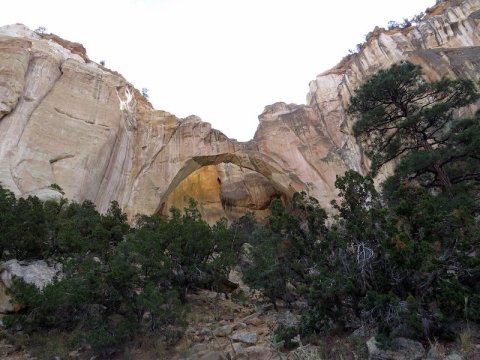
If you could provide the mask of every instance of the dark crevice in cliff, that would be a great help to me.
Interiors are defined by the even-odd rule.
[[[61,155],[49,160],[50,164],[53,164],[59,161],[66,159],[72,158],[76,155],[70,154],[63,154],[65,155]]]
[[[71,114],[66,111],[62,110],[57,107],[55,107],[54,110],[58,113],[72,119],[82,121],[88,124],[94,125],[94,122],[90,121],[89,120],[80,118],[75,116]]]

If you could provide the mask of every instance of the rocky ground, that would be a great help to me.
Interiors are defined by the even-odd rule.
[[[0,359],[19,360],[32,360],[33,358],[24,350],[20,348],[9,343],[6,339],[2,339],[1,341],[0,339]]]
[[[242,304],[240,300],[233,301],[213,292],[203,290],[190,296],[191,312],[189,318],[190,325],[180,343],[173,350],[158,349],[157,354],[143,352],[142,349],[132,350],[132,358],[139,359],[205,360],[242,359],[276,360],[285,359],[309,359],[305,357],[296,357],[296,353],[282,352],[282,342],[275,342],[274,335],[274,330],[280,323],[292,325],[298,323],[298,319],[291,311],[283,310],[277,313],[271,306],[259,302],[255,303]],[[302,347],[297,353],[305,352],[315,354],[312,347]],[[312,359],[317,359],[320,357],[308,357]]]
[[[242,292],[234,294],[228,298],[215,292],[203,290],[189,296],[190,312],[188,317],[189,325],[182,340],[173,348],[165,348],[157,338],[138,339],[135,345],[128,347],[125,352],[112,356],[116,360],[124,359],[147,360],[241,360],[245,359],[260,360],[314,360],[331,359],[354,360],[361,359],[384,360],[409,360],[413,359],[440,360],[480,360],[480,342],[473,332],[459,330],[459,341],[446,345],[435,343],[427,347],[416,341],[400,338],[394,339],[392,350],[382,350],[372,336],[372,331],[361,329],[351,334],[341,334],[327,338],[313,338],[308,340],[315,345],[302,345],[300,340],[296,349],[287,351],[283,348],[283,343],[275,340],[274,331],[279,325],[292,326],[298,325],[300,318],[280,305],[278,313],[258,296],[251,296],[242,288]],[[15,339],[0,339],[0,359],[23,360],[35,359],[20,347],[12,345]],[[81,350],[69,352],[68,359],[102,360],[98,357],[94,359]]]
[[[392,349],[384,350],[376,342],[373,336],[375,330],[359,329],[350,334],[339,334],[335,336],[309,339],[314,345],[299,345],[296,349],[288,351],[283,348],[283,343],[275,340],[274,332],[278,325],[297,326],[300,318],[280,305],[278,313],[259,297],[247,298],[244,303],[234,296],[234,301],[214,292],[202,291],[190,296],[191,312],[189,318],[190,325],[180,343],[173,349],[166,350],[162,348],[147,353],[141,348],[132,351],[129,355],[131,359],[152,360],[157,359],[180,360],[241,360],[245,359],[258,360],[326,360],[334,359],[351,360],[369,359],[380,360],[480,360],[480,340],[477,336],[480,332],[476,331],[469,332],[459,328],[458,341],[448,344],[433,343],[428,345],[408,339],[397,338],[392,341]]]

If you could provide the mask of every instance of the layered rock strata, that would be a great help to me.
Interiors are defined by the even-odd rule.
[[[58,184],[69,199],[91,200],[104,212],[112,200],[117,200],[128,214],[166,212],[170,205],[183,206],[190,195],[199,198],[203,213],[211,222],[221,216],[236,218],[247,210],[257,211],[261,216],[272,197],[283,196],[286,200],[294,191],[305,190],[327,207],[336,194],[334,186],[335,177],[352,168],[364,173],[369,165],[351,134],[352,119],[346,114],[349,98],[360,84],[377,71],[401,60],[407,59],[423,67],[427,77],[433,80],[442,76],[465,77],[480,83],[480,2],[476,0],[441,2],[427,11],[427,16],[414,27],[390,30],[376,29],[370,34],[358,53],[348,56],[332,69],[319,75],[311,82],[306,105],[278,103],[268,106],[259,117],[259,126],[252,141],[242,143],[228,138],[194,115],[182,120],[167,112],[155,110],[121,75],[89,60],[82,46],[51,35],[36,34],[22,25],[0,27],[0,182],[18,195],[38,195],[44,198],[55,198],[63,195],[51,184]]]

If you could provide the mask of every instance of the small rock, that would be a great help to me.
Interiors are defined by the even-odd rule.
[[[253,346],[245,349],[245,351],[246,359],[251,360],[278,359],[278,357],[275,357],[275,352],[273,349],[263,346]]]
[[[254,318],[248,320],[247,323],[249,325],[258,326],[262,324],[262,322],[258,317],[254,317]]]
[[[250,345],[254,345],[256,344],[258,340],[258,336],[256,332],[244,332],[240,333],[237,333],[231,336],[231,340],[235,342],[241,342]]]
[[[215,335],[217,337],[226,337],[230,335],[233,331],[233,327],[230,325],[224,325],[213,330],[213,335]]]
[[[233,312],[230,314],[225,314],[223,315],[224,319],[226,322],[227,323],[231,323],[235,320],[235,316],[234,316]]]
[[[288,358],[289,359],[324,359],[321,355],[321,351],[319,347],[311,345],[304,345],[306,346],[301,346],[289,353]]]
[[[212,299],[217,299],[218,297],[218,293],[214,292],[215,291],[203,290],[203,294],[205,294],[207,298]]]
[[[200,343],[192,346],[190,350],[191,350],[191,352],[195,354],[196,353],[204,352],[208,350],[208,344]]]
[[[264,308],[268,305],[266,304],[258,304],[258,302],[254,302],[252,308],[244,309],[245,314],[247,315],[251,315],[255,313],[264,313],[272,309],[266,309]],[[273,305],[272,308],[273,310]],[[254,311],[251,311],[252,310]]]
[[[373,335],[366,343],[366,345],[368,350],[369,358],[371,358],[375,356],[381,352],[381,351],[378,346],[378,342],[377,342],[375,337]]]
[[[245,352],[245,349],[243,344],[241,343],[233,343],[232,346],[235,354],[241,354]]]
[[[78,358],[80,356],[80,352],[77,350],[73,351],[72,351],[68,353],[68,357],[71,358]]]
[[[366,343],[368,350],[369,355],[369,359],[374,360],[418,360],[422,359],[425,355],[425,350],[422,344],[416,341],[410,339],[402,338],[394,338],[391,342],[391,349],[387,349],[383,350],[378,347],[378,343],[375,338],[376,337],[371,337]]]
[[[365,328],[362,325],[361,327],[353,331],[352,336],[359,337],[363,337],[367,336],[367,332]]]
[[[292,308],[299,310],[303,310],[308,309],[308,305],[307,301],[300,300],[296,300],[298,301],[293,302],[292,306],[294,307]]]
[[[446,360],[465,360],[465,358],[457,353],[452,353],[448,355],[445,359]]]
[[[227,358],[224,354],[223,352],[213,351],[203,354],[199,354],[193,355],[187,358],[186,360],[227,360]]]
[[[205,335],[209,335],[213,332],[209,329],[207,328],[203,328],[199,330],[196,334],[198,335],[202,335],[207,336]]]
[[[244,323],[242,322],[238,322],[240,323],[237,323],[233,325],[233,329],[234,331],[240,329],[244,329],[248,326]]]
[[[295,315],[291,312],[290,311],[286,311],[278,315],[278,319],[277,320],[279,324],[284,326],[287,327],[297,327],[299,324],[299,317]]]
[[[394,338],[391,343],[392,350],[398,351],[406,355],[408,359],[419,359],[423,358],[425,354],[425,350],[423,346],[420,342],[405,338],[398,337],[400,338]]]

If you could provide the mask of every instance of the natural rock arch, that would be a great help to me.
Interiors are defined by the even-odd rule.
[[[292,197],[294,192],[299,191],[305,188],[304,184],[296,175],[287,173],[277,162],[270,157],[257,151],[239,151],[239,152],[215,154],[213,155],[202,155],[194,156],[186,160],[170,182],[167,188],[160,197],[155,213],[161,212],[162,208],[169,196],[178,185],[191,174],[203,167],[211,165],[217,165],[221,163],[230,163],[259,173],[269,179],[276,190],[283,194],[288,198]]]

